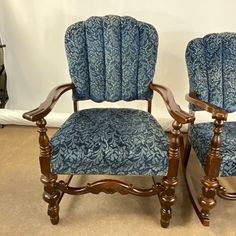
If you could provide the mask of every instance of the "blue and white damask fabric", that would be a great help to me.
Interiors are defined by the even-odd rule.
[[[236,122],[226,122],[221,136],[222,140],[222,144],[220,149],[220,153],[222,158],[221,170],[220,171],[220,176],[236,176]],[[206,157],[211,145],[211,140],[213,136],[213,123],[202,123],[193,125],[190,129],[189,132],[190,141],[197,156],[203,166],[205,165]]]
[[[189,42],[186,52],[186,59],[188,70],[190,85],[190,91],[196,92],[201,100],[208,102],[226,110],[228,112],[232,112],[236,111],[236,33],[215,33],[207,35],[204,37],[195,39]],[[198,110],[200,109],[194,106],[193,105],[192,110]]]
[[[73,113],[51,139],[50,144],[52,152],[51,167],[52,173],[59,174],[100,174],[123,175],[158,175],[162,176],[167,174],[168,164],[168,139],[161,127],[151,114],[143,111],[132,109],[88,109]]]
[[[78,22],[70,26],[67,30],[65,37],[65,44],[71,78],[76,88],[73,95],[73,100],[84,100],[91,99],[97,102],[105,101],[132,100],[149,100],[152,96],[152,92],[148,87],[154,76],[157,54],[158,40],[158,36],[154,27],[146,23],[141,22],[127,16],[123,17],[110,15],[103,17],[92,17],[82,22]]]

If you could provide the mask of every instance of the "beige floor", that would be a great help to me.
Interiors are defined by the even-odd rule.
[[[190,203],[181,172],[180,173],[180,183],[177,190],[178,201],[173,209],[173,216],[170,227],[166,229],[161,228],[159,221],[159,203],[157,197],[145,198],[141,198],[133,196],[122,196],[118,194],[110,195],[106,195],[102,193],[98,195],[89,194],[81,196],[65,196],[61,204],[60,216],[61,218],[59,225],[55,226],[51,225],[46,214],[46,205],[41,198],[42,186],[39,180],[40,173],[38,162],[38,150],[36,128],[32,127],[14,126],[7,126],[0,131],[0,236],[57,235],[125,235],[142,235],[146,236],[153,235],[221,235],[236,235],[236,226],[235,222],[236,210],[236,203],[218,199],[218,205],[212,213],[211,227],[203,227],[199,221]],[[125,180],[137,182],[143,186],[151,183],[150,178],[134,177],[130,177]],[[81,177],[75,180],[80,183],[90,181],[92,177]],[[229,180],[228,185],[232,187],[233,180]],[[56,129],[50,129],[48,133],[52,134]]]

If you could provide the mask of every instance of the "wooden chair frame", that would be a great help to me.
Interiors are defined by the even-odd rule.
[[[217,194],[222,198],[229,200],[236,200],[236,193],[231,193],[227,192],[225,188],[219,184],[217,177],[219,176],[220,168],[222,159],[220,155],[221,139],[220,135],[222,132],[224,123],[227,119],[228,114],[225,110],[218,107],[209,103],[203,101],[197,98],[197,95],[194,91],[186,95],[186,100],[190,103],[212,114],[212,118],[214,121],[213,136],[211,142],[211,147],[206,157],[206,163],[204,167],[205,176],[201,180],[202,187],[202,191],[201,196],[198,197],[193,188],[190,174],[187,170],[188,162],[191,149],[191,145],[188,139],[186,141],[184,157],[183,162],[183,169],[186,182],[187,186],[193,205],[198,216],[200,220],[204,226],[209,226],[210,222],[209,216],[210,210],[215,207],[216,203],[215,195]],[[193,111],[189,112],[194,115]]]
[[[125,183],[119,180],[105,179],[94,182],[81,187],[72,187],[69,185],[73,176],[68,176],[67,181],[57,181],[58,176],[50,172],[50,158],[51,152],[49,144],[49,140],[47,133],[45,116],[52,110],[55,104],[62,94],[69,90],[73,90],[74,86],[73,83],[58,86],[52,90],[45,101],[37,108],[27,113],[23,114],[23,118],[36,123],[38,127],[40,151],[39,159],[42,176],[41,177],[41,181],[44,185],[43,199],[48,203],[48,213],[52,224],[57,224],[59,221],[59,204],[65,192],[66,193],[74,195],[79,195],[87,193],[92,193],[97,194],[101,192],[111,194],[118,192],[121,194],[132,194],[138,196],[148,197],[149,196],[158,195],[161,205],[161,223],[162,227],[168,227],[171,216],[171,207],[175,201],[175,187],[178,182],[177,177],[179,161],[179,137],[181,133],[180,131],[182,124],[191,123],[194,121],[194,117],[191,115],[183,111],[175,102],[172,92],[167,88],[163,86],[150,83],[150,89],[160,94],[165,102],[168,111],[174,119],[168,151],[169,157],[169,163],[168,174],[162,178],[162,183],[158,183],[154,182],[153,186],[145,189],[137,188],[131,184]],[[151,112],[152,102],[151,99],[148,103],[148,112]],[[78,111],[77,102],[74,102],[74,111]]]

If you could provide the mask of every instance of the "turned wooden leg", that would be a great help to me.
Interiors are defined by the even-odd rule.
[[[218,180],[215,178],[210,178],[206,176],[202,178],[202,194],[199,198],[199,202],[201,207],[202,207],[201,213],[203,218],[208,219],[210,210],[214,208],[216,204],[216,200],[215,197],[217,189],[219,186]],[[208,224],[209,226],[209,223]]]
[[[165,228],[166,228],[169,226],[170,220],[172,215],[171,206],[174,205],[176,199],[175,194],[175,187],[177,184],[178,183],[177,178],[171,178],[163,177],[162,182],[164,186],[165,190],[161,193],[160,197],[161,209],[161,226]]]
[[[44,189],[43,198],[49,205],[48,206],[48,214],[50,218],[52,224],[58,224],[59,220],[59,206],[58,202],[60,197],[60,192],[57,188],[56,190],[55,184],[57,179],[57,175],[53,175],[51,172],[50,167],[50,158],[51,152],[49,144],[49,139],[46,133],[47,129],[46,128],[46,123],[45,119],[43,119],[36,122],[36,123],[39,128],[38,133],[39,131],[39,135],[40,155],[39,157],[42,176],[41,177],[41,181],[44,185]]]
[[[219,174],[221,162],[220,151],[221,139],[220,135],[222,132],[223,122],[222,120],[218,120],[216,119],[214,123],[214,134],[211,143],[211,148],[209,152],[208,153],[204,170],[206,175],[203,177],[201,182],[202,184],[202,194],[199,198],[199,203],[202,209],[201,212],[202,218],[207,220],[202,220],[203,224],[207,226],[209,225],[209,218],[210,210],[214,208],[216,205],[216,201],[215,196],[217,192],[219,185],[217,178]]]
[[[41,177],[41,181],[44,185],[44,189],[43,198],[49,205],[48,206],[48,214],[50,218],[52,224],[58,224],[59,220],[59,206],[58,202],[60,195],[60,191],[55,188],[54,185],[57,179],[57,177],[56,175],[48,176],[42,175]]]
[[[175,120],[172,125],[173,127],[172,134],[169,143],[169,148],[168,152],[169,158],[169,165],[168,172],[167,176],[163,177],[162,182],[164,186],[164,191],[160,194],[161,212],[161,226],[165,228],[169,226],[169,224],[172,214],[171,210],[171,206],[174,204],[176,199],[175,194],[175,187],[178,183],[177,178],[179,162],[179,142],[180,128],[183,126]]]

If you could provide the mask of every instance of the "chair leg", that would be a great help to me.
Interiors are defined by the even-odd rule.
[[[199,203],[202,208],[201,213],[203,218],[209,218],[209,213],[216,205],[216,200],[215,198],[217,190],[219,186],[219,182],[218,182],[217,178],[211,178],[207,176],[204,176],[202,180],[202,194],[199,198]]]
[[[181,133],[180,130],[182,126],[179,122],[175,121],[174,121],[172,125],[173,129],[172,128],[171,136],[169,142],[169,146],[168,150],[169,156],[169,161],[168,159],[169,165],[168,172],[167,176],[163,177],[162,182],[164,186],[164,191],[160,194],[161,212],[161,226],[165,228],[168,227],[171,217],[172,213],[171,211],[171,207],[175,202],[176,199],[175,194],[175,187],[178,183],[177,178],[179,162],[179,138]]]
[[[46,125],[46,121],[45,119],[41,119],[36,122],[36,123],[39,128],[38,133],[39,131],[39,135],[40,155],[39,157],[42,176],[41,177],[41,181],[44,185],[44,189],[43,198],[49,205],[48,206],[48,214],[50,218],[52,224],[58,224],[59,220],[59,204],[60,192],[55,186],[56,181],[57,179],[57,175],[52,174],[50,168],[50,158],[51,152],[49,144],[49,139],[46,132],[47,132]]]
[[[163,228],[167,228],[169,225],[172,214],[171,206],[174,205],[176,199],[175,194],[175,187],[177,184],[178,183],[177,178],[175,178],[163,177],[162,181],[165,189],[160,195],[161,211],[161,225]]]
[[[214,133],[213,137],[211,141],[211,146],[210,150],[207,155],[206,161],[204,169],[206,175],[203,178],[201,182],[202,184],[202,195],[198,198],[199,203],[202,208],[201,213],[203,218],[209,218],[209,214],[211,209],[213,209],[216,205],[216,201],[215,196],[219,187],[219,183],[217,179],[219,175],[221,163],[220,149],[221,143],[221,138],[220,134],[222,133],[223,121],[217,118],[214,122],[214,130],[213,128]]]
[[[58,201],[60,197],[60,191],[56,189],[54,185],[57,179],[57,175],[48,176],[42,175],[41,177],[41,181],[44,185],[44,189],[43,196],[44,201],[48,203],[48,212],[47,212],[50,218],[51,223],[54,225],[58,224],[59,222],[59,206]]]

